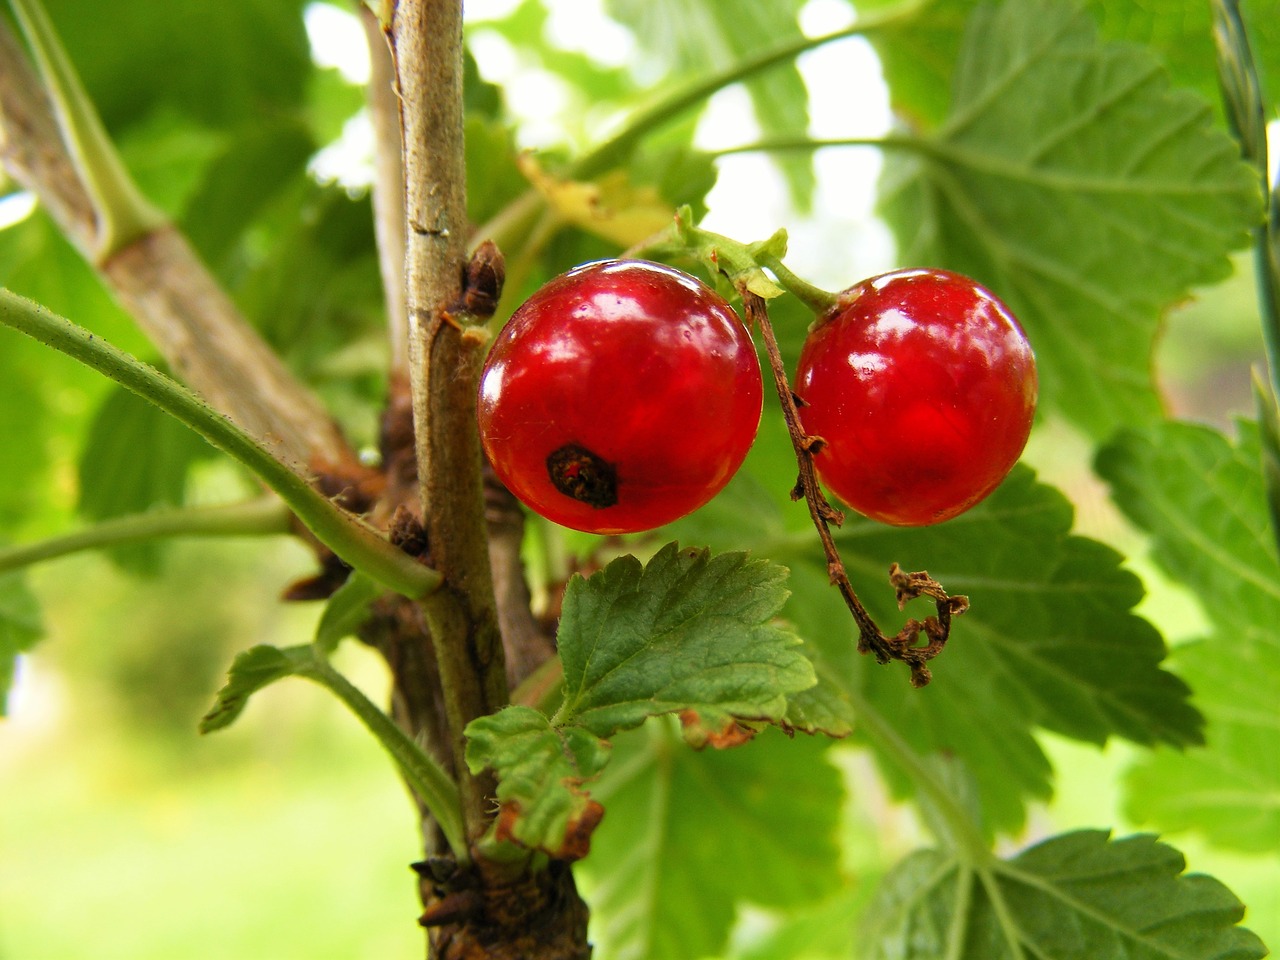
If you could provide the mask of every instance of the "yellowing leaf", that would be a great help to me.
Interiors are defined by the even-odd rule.
[[[668,226],[675,215],[674,208],[663,200],[655,187],[633,185],[623,170],[614,171],[593,182],[583,182],[559,179],[545,171],[532,154],[525,154],[519,160],[520,170],[547,201],[552,210],[564,221],[624,247],[629,247],[645,240]]]

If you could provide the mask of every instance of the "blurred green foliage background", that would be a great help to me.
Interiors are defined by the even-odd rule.
[[[305,552],[288,542],[256,541],[169,543],[151,560],[83,555],[44,565],[31,572],[49,635],[21,665],[8,719],[0,721],[0,958],[7,960],[247,960],[411,957],[421,955],[415,884],[408,867],[419,847],[414,813],[389,761],[338,703],[309,685],[291,680],[259,696],[234,729],[203,740],[194,731],[235,652],[259,641],[284,646],[309,640],[319,605],[281,605],[274,600],[290,581],[312,572]],[[360,92],[334,69],[309,65],[300,2],[264,4],[259,19],[220,13],[217,1],[200,4],[197,19],[153,20],[154,4],[123,5],[120,24],[105,4],[52,0],[48,5],[143,185],[184,223],[210,263],[298,371],[348,414],[347,429],[367,442],[381,389],[377,275],[365,192],[300,175],[296,161],[335,141],[360,108]],[[108,387],[7,337],[0,365],[0,472],[23,481],[0,488],[0,517],[17,538],[35,539],[82,523],[84,475],[73,469]],[[1233,415],[1251,413],[1248,370],[1262,353],[1250,263],[1241,257],[1232,280],[1169,314],[1155,361],[1169,412],[1228,426]],[[850,889],[777,927],[765,914],[744,914],[730,954],[735,960],[836,955],[850,938],[846,917],[868,896],[885,865],[914,846],[922,832],[912,816],[880,794],[863,755],[842,747],[834,752],[851,787],[843,838]],[[1128,550],[1152,593],[1142,608],[1173,640],[1194,636],[1203,622],[1196,603],[1142,560],[1143,539],[1123,524],[1090,470],[1091,447],[1069,427],[1050,421],[1034,433],[1027,460],[1077,503],[1079,531]],[[22,233],[0,234],[0,266],[9,282],[137,352],[147,348],[38,212]],[[632,73],[546,39],[547,11],[531,0],[482,25],[489,36],[528,41],[521,70],[550,62],[573,91],[599,94],[591,112],[571,97],[564,105],[569,143],[589,139],[589,124],[665,70],[649,50]],[[1063,776],[1055,803],[1035,810],[1029,834],[1085,824],[1126,828],[1116,780],[1138,750],[1117,744],[1101,752],[1047,735],[1044,739]],[[1254,909],[1247,921],[1264,940],[1280,943],[1280,885],[1274,858],[1225,854],[1187,835],[1175,837],[1197,868],[1216,874]],[[713,193],[711,213],[741,225],[741,206],[752,206],[765,232],[794,221],[802,250],[807,212],[790,205],[810,174],[789,164],[772,200]],[[196,450],[177,500],[216,501],[246,492],[243,476]],[[843,212],[839,226],[866,242],[846,257],[870,272],[893,256],[869,209]],[[339,664],[379,702],[385,701],[386,672],[373,655],[348,643]],[[473,164],[477,209],[498,208],[514,172],[491,158]],[[219,56],[157,97],[152,78],[171,57],[200,62],[213,49]],[[106,33],[137,53],[124,64],[96,46]],[[501,124],[484,121],[470,133],[507,148]],[[819,238],[810,243],[816,280],[833,267]],[[578,237],[552,252],[571,261],[596,249]],[[178,35],[190,42],[182,51],[152,41]],[[246,209],[229,209],[227,197],[251,197]],[[788,19],[807,5],[787,3]]]

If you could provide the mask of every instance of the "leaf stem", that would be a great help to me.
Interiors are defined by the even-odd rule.
[[[85,364],[159,407],[204,437],[209,443],[250,469],[283,500],[306,528],[343,560],[397,592],[414,599],[425,596],[440,586],[440,575],[391,545],[381,534],[319,493],[298,473],[280,461],[255,440],[178,383],[84,329],[32,302],[0,287],[0,322]]]
[[[621,163],[627,153],[649,133],[723,89],[826,44],[856,36],[866,36],[896,27],[918,17],[935,0],[906,0],[897,5],[876,13],[863,15],[849,27],[815,37],[804,37],[787,42],[671,91],[649,106],[632,114],[621,129],[580,157],[570,168],[568,176],[577,179],[589,179]],[[473,244],[492,238],[502,248],[515,247],[516,242],[531,225],[533,212],[542,208],[543,198],[536,189],[530,189],[509,204],[492,219],[473,233]],[[884,138],[865,145],[893,146],[893,138]],[[918,142],[904,137],[904,146],[918,146]],[[745,147],[722,152],[729,153],[758,148]],[[828,146],[859,145],[832,141]]]
[[[469,863],[469,851],[462,819],[460,799],[457,786],[441,767],[406,734],[398,725],[313,649],[311,659],[298,667],[298,674],[323,685],[341,699],[379,741],[400,767],[408,783],[431,813],[459,863]]]
[[[716,158],[754,152],[812,152],[820,149],[839,148],[876,148],[884,150],[895,149],[936,156],[939,152],[935,144],[921,137],[904,134],[870,137],[857,137],[826,139],[815,139],[805,137],[770,139],[718,149],[709,153],[712,158]]]
[[[40,0],[9,0],[28,40],[53,104],[68,150],[93,205],[97,218],[94,258],[99,265],[117,251],[168,222],[166,216],[145,198],[128,172],[61,44]]]
[[[720,90],[826,44],[855,36],[863,36],[897,26],[916,17],[930,4],[931,0],[908,0],[877,14],[864,15],[848,27],[816,37],[803,37],[786,42],[670,92],[649,107],[634,114],[622,129],[579,159],[573,166],[572,175],[577,178],[588,178],[616,165],[629,150],[653,129],[667,122]]]
[[[782,358],[763,298],[740,283],[739,287],[748,321],[760,329],[765,342],[776,389],[798,464],[799,479],[792,493],[792,499],[804,499],[822,544],[827,561],[829,579],[839,590],[859,629],[858,649],[860,653],[873,653],[880,664],[900,659],[909,666],[912,686],[921,687],[931,682],[931,674],[926,663],[942,652],[949,637],[952,618],[968,609],[968,598],[961,596],[951,596],[924,572],[906,573],[894,563],[888,572],[901,609],[909,600],[924,596],[934,598],[937,614],[922,621],[910,618],[893,638],[882,632],[859,599],[850,581],[830,530],[832,524],[839,526],[843,521],[843,514],[829,504],[818,483],[812,457],[824,441],[805,433],[799,419],[797,398],[790,388]],[[922,632],[927,643],[920,647],[917,642]]]
[[[834,310],[840,304],[838,295],[819,288],[795,274],[776,256],[767,252],[757,254],[758,262],[769,269],[777,279],[779,284],[803,302],[820,318]]]
[[[974,870],[971,865],[963,864],[958,867],[957,885],[958,890],[946,939],[946,952],[942,960],[963,960],[974,887]]]
[[[183,537],[266,536],[293,532],[292,514],[284,503],[273,497],[264,497],[248,502],[223,505],[157,510],[108,520],[68,534],[0,550],[0,573],[10,570],[88,550],[94,550],[161,538]]]

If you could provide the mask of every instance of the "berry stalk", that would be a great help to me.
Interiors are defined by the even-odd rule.
[[[790,387],[764,298],[742,285],[740,289],[747,319],[760,330],[764,339],[776,388],[799,468],[799,479],[792,493],[793,499],[804,499],[822,544],[827,561],[829,578],[839,591],[859,629],[858,649],[860,653],[872,653],[881,664],[900,659],[909,666],[912,686],[926,686],[932,678],[927,662],[942,652],[949,637],[953,617],[962,614],[968,607],[968,597],[950,595],[925,572],[905,573],[895,562],[888,573],[901,609],[909,600],[924,596],[934,599],[937,614],[922,621],[910,618],[895,636],[889,637],[883,633],[857,596],[830,531],[830,524],[841,525],[844,515],[828,502],[818,483],[812,457],[823,443],[822,438],[806,435],[800,423],[797,400]],[[922,632],[926,641],[924,645],[917,644]]]

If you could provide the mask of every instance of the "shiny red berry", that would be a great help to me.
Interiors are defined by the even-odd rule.
[[[528,507],[556,523],[587,532],[613,534],[650,529],[682,517],[710,500],[736,472],[755,438],[763,404],[759,362],[744,324],[722,298],[694,278],[672,268],[643,261],[612,260],[586,264],[548,282],[516,311],[493,345],[482,374],[478,405],[479,428],[484,450],[500,480]]]
[[[804,431],[825,441],[814,457],[819,476],[836,496],[868,517],[894,525],[926,525],[950,519],[972,507],[996,488],[1019,458],[1031,429],[1037,394],[1035,359],[1023,331],[1009,309],[988,290],[967,277],[934,268],[896,271],[864,281],[840,294],[838,306],[818,322],[808,336],[800,357],[794,393],[806,404],[799,411]]]

